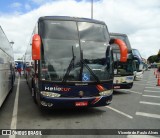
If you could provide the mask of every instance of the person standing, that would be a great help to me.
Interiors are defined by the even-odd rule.
[[[18,63],[17,67],[17,71],[18,71],[20,78],[21,76],[21,71],[22,71],[21,67],[21,63]]]

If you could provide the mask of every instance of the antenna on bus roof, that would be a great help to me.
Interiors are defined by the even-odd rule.
[[[93,19],[93,0],[91,0],[91,19]]]

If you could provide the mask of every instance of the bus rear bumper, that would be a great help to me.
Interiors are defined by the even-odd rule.
[[[39,104],[40,102],[41,106],[45,107],[54,108],[67,108],[84,107],[94,107],[105,106],[110,104],[112,100],[112,95],[108,95],[110,96],[104,96],[90,97],[86,97],[78,98],[80,97],[72,98],[68,98],[64,97],[66,98],[61,97],[59,98],[55,98],[45,97],[41,96],[40,99]]]

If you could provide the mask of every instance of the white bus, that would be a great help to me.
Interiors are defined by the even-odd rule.
[[[0,25],[0,106],[1,108],[2,104],[6,98],[8,94],[12,89],[14,83],[15,77],[14,66],[14,62],[13,51],[12,47],[5,34]]]

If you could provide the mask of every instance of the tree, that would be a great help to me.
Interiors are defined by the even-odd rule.
[[[17,60],[22,60],[22,58],[18,58]]]
[[[149,63],[159,62],[158,61],[158,56],[157,55],[153,55],[148,58]]]
[[[160,61],[160,49],[157,55],[158,61],[159,63]]]

